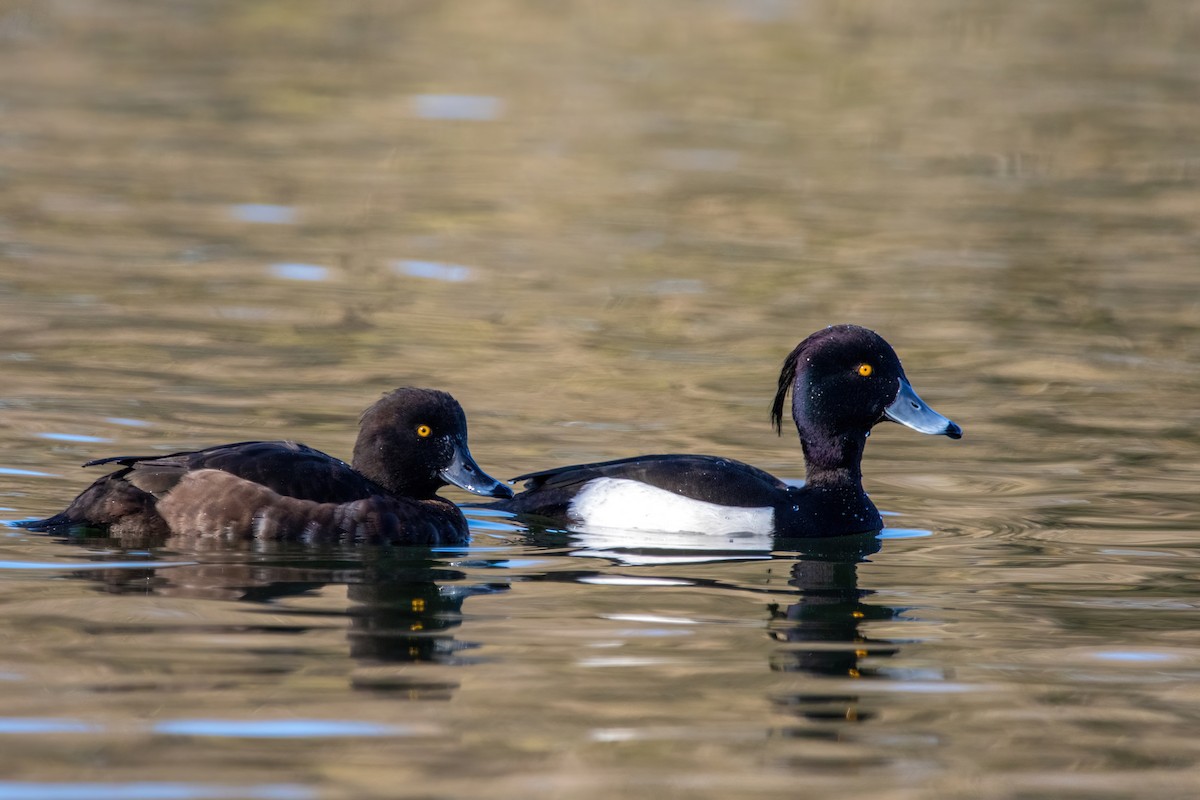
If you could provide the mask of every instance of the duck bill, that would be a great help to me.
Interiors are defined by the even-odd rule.
[[[962,430],[957,424],[932,409],[920,398],[906,379],[901,378],[899,391],[896,398],[884,411],[884,417],[919,432],[934,435],[944,435],[956,440],[962,437]]]
[[[452,463],[438,473],[442,479],[469,492],[479,495],[507,499],[513,497],[513,490],[484,472],[472,457],[464,441],[459,440],[454,443],[454,451]]]

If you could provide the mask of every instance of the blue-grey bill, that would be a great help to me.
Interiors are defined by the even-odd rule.
[[[957,440],[962,437],[962,429],[954,422],[930,408],[917,394],[907,380],[901,378],[899,391],[897,397],[884,411],[884,416],[888,419],[922,433],[934,435],[944,435]]]
[[[439,473],[444,480],[469,492],[479,495],[507,499],[513,497],[513,491],[507,486],[484,472],[474,460],[463,440],[455,443],[453,462]]]

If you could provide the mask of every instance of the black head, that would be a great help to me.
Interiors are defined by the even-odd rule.
[[[792,390],[792,414],[809,458],[826,459],[836,462],[858,459],[851,451],[856,442],[859,452],[871,427],[885,419],[891,419],[921,432],[959,438],[962,430],[951,421],[930,409],[914,392],[892,347],[876,333],[860,326],[839,324],[814,333],[801,342],[784,361],[772,410],[772,422],[780,432],[787,392]]]
[[[386,394],[363,413],[353,455],[353,468],[396,495],[423,499],[432,497],[441,486],[453,484],[477,494],[498,497],[511,497],[511,490],[482,471],[472,458],[468,448],[466,418],[461,406],[451,395],[438,390],[403,387]]]

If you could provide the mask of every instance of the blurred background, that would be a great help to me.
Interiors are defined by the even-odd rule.
[[[720,715],[741,705],[713,689],[720,725],[703,743],[666,733],[630,784],[627,761],[588,749],[642,738],[588,729],[590,674],[558,674],[568,661],[520,649],[614,599],[588,594],[568,545],[553,567],[517,564],[515,534],[480,527],[541,590],[490,601],[503,632],[473,629],[493,661],[488,697],[518,673],[529,681],[503,708],[529,736],[515,741],[487,703],[463,707],[423,752],[427,773],[380,760],[377,742],[338,752],[361,770],[323,763],[318,736],[303,779],[278,750],[231,771],[229,742],[212,745],[203,775],[172,749],[151,770],[137,735],[61,773],[85,781],[107,773],[195,780],[186,796],[386,796],[480,790],[515,796],[608,796],[683,787],[698,766],[711,767],[703,792],[787,793],[797,768],[851,762],[857,772],[822,771],[830,795],[854,787],[882,797],[1032,797],[1064,770],[1092,775],[1061,786],[1168,797],[1195,768],[1196,691],[1168,682],[1147,706],[1119,692],[1151,691],[1137,674],[1082,721],[1046,711],[1047,695],[1080,697],[1096,679],[1091,654],[1049,676],[1052,652],[1012,663],[1014,652],[1072,629],[1087,654],[1132,627],[1145,637],[1106,663],[1151,665],[1165,651],[1178,675],[1200,676],[1193,600],[1200,338],[1200,5],[1130,0],[868,2],[864,0],[654,0],[638,3],[477,0],[466,2],[3,1],[0,13],[0,502],[11,520],[59,510],[92,476],[76,468],[87,459],[258,438],[293,438],[348,458],[360,411],[393,386],[424,385],[450,390],[467,409],[474,455],[497,478],[563,463],[655,452],[711,452],[742,459],[789,479],[804,476],[793,431],[776,438],[767,417],[781,360],[802,337],[825,325],[852,321],[875,329],[895,345],[918,392],[966,431],[957,444],[889,426],[873,435],[864,467],[868,492],[913,538],[893,540],[859,570],[891,606],[933,608],[905,642],[936,629],[944,650],[922,651],[906,678],[952,675],[987,688],[970,723],[956,704],[916,723],[906,699],[891,709],[899,728],[811,755],[802,735],[763,763],[758,732],[782,730],[757,703],[776,690],[758,683],[736,696],[753,709],[735,723]],[[39,635],[0,674],[42,674],[50,696],[80,680],[72,654],[110,650],[112,674],[127,674],[122,632],[76,624],[96,592],[20,566],[81,555],[57,542],[14,532],[9,537],[10,641],[22,642],[49,619],[70,629],[56,650]],[[975,762],[1012,704],[1025,704],[1046,738],[1017,734],[986,767]],[[43,781],[70,760],[52,734],[4,772]],[[762,616],[672,596],[676,614],[762,626]],[[1156,602],[1089,617],[1077,599],[1145,590]],[[659,711],[667,731],[705,729],[694,699]],[[244,694],[194,699],[196,708],[244,709],[267,689],[252,681]],[[976,602],[979,642],[949,646],[942,638]],[[754,669],[770,677],[760,630],[736,629]],[[88,694],[92,723],[111,733],[127,713]],[[186,604],[171,611],[220,627],[233,607]],[[177,671],[180,646],[155,627],[161,670]],[[715,574],[747,599],[762,575]],[[227,773],[253,781],[222,795],[203,780]],[[76,718],[72,705],[35,706],[11,714]],[[658,698],[670,675],[625,677]],[[179,687],[156,682],[144,702],[159,709]],[[325,611],[353,618],[343,582]],[[490,593],[488,579],[459,564],[471,593]],[[48,796],[46,785],[0,783],[16,796]],[[1043,618],[1024,603],[1052,607],[1064,585],[1077,594]],[[338,713],[361,714],[363,697],[336,696]],[[447,779],[441,770],[466,759],[483,768]],[[1161,601],[1176,610],[1159,621],[1140,616]],[[1141,743],[1111,738],[1144,721]],[[604,713],[650,702],[633,692]],[[543,704],[543,686],[560,685],[559,703]],[[112,611],[145,622],[146,605]],[[1000,663],[1009,669],[975,676],[973,665]],[[29,678],[17,678],[12,698],[29,696]],[[285,709],[316,690],[302,682]],[[1183,709],[1144,720],[1146,707]]]

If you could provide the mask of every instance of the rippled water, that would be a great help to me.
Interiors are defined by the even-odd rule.
[[[0,549],[0,798],[742,797],[1191,798],[1200,794],[1199,480],[1200,248],[1200,14],[1187,2],[868,3],[773,0],[552,5],[505,0],[455,4],[117,3],[12,3],[0,8],[0,512],[11,521],[55,512],[89,481],[86,459],[285,436],[347,457],[359,412],[386,389],[409,383],[447,388],[467,407],[474,455],[494,475],[642,452],[719,452],[795,480],[804,474],[795,438],[776,439],[766,420],[779,362],[801,337],[822,325],[851,320],[877,329],[896,346],[919,393],[966,430],[960,443],[880,427],[867,448],[866,485],[890,526],[882,536],[843,542],[712,543],[646,535],[534,532],[501,515],[475,510],[470,547],[444,550],[313,550],[175,540],[148,550],[6,530]]]

